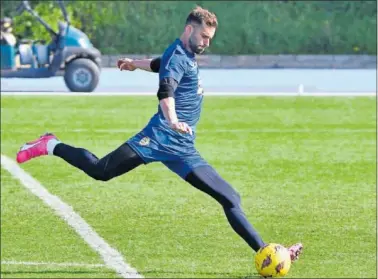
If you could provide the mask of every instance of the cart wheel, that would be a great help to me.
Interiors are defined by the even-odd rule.
[[[65,71],[64,78],[66,85],[71,91],[76,92],[92,92],[97,87],[99,80],[100,74],[100,70],[96,63],[89,59],[81,58],[74,60],[67,65]]]

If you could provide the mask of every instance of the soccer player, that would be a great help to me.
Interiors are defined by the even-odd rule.
[[[187,18],[184,30],[180,38],[178,38],[168,47],[160,58],[138,60],[120,59],[117,63],[120,70],[130,70],[140,69],[159,73],[159,88],[157,94],[159,102],[157,113],[153,115],[149,122],[143,129],[107,155],[100,159],[86,149],[74,147],[62,142],[54,134],[46,134],[34,141],[26,143],[17,154],[17,163],[23,163],[33,158],[44,155],[53,155],[59,157],[96,180],[106,181],[126,173],[143,164],[148,164],[152,162],[160,162],[191,185],[213,197],[222,207],[231,226],[238,235],[243,238],[254,251],[258,251],[265,243],[247,219],[241,206],[241,200],[238,192],[215,171],[201,156],[194,146],[196,134],[196,125],[199,120],[203,101],[203,91],[199,77],[199,71],[195,56],[202,53],[209,46],[218,25],[216,15],[198,6],[191,11]],[[296,260],[303,248],[302,244],[298,243],[288,248],[292,261]]]

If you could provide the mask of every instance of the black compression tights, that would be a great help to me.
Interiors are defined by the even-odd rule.
[[[73,147],[63,143],[58,143],[54,149],[54,155],[60,157],[70,164],[82,170],[88,175],[96,180],[107,181],[113,178],[121,175],[135,168],[143,163],[143,160],[131,149],[127,143],[123,144],[115,150],[100,159],[86,149]]]
[[[209,165],[195,168],[186,178],[186,181],[198,189],[210,195],[222,205],[226,216],[233,230],[242,237],[255,252],[265,245],[262,239],[247,219],[241,207],[240,195],[233,189],[231,185],[221,178],[217,172]]]
[[[220,203],[230,224],[234,231],[242,237],[255,252],[265,244],[259,235],[248,221],[241,207],[239,194],[233,189],[231,185],[221,178],[211,166],[202,166],[196,168],[188,174],[185,180],[193,186],[211,196]],[[135,168],[144,163],[142,159],[131,149],[127,143],[123,144],[115,150],[104,157],[100,159],[86,149],[73,147],[63,143],[59,143],[54,150],[54,155],[60,157],[73,166],[77,167],[96,180],[106,181],[123,174]]]

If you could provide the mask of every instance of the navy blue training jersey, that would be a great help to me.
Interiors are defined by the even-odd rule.
[[[178,82],[178,86],[174,93],[176,113],[180,122],[186,122],[193,129],[193,135],[186,133],[181,133],[170,128],[159,105],[158,106],[158,112],[152,117],[147,125],[138,133],[127,141],[130,147],[147,163],[159,161],[164,163],[170,169],[181,176],[183,178],[195,168],[207,164],[196,149],[194,145],[194,141],[196,136],[195,129],[200,116],[203,98],[203,91],[200,84],[198,69],[194,54],[185,50],[181,40],[177,39],[166,50],[162,56],[159,73],[159,80],[169,77],[173,78]]]
[[[175,79],[178,83],[178,87],[174,93],[176,114],[180,122],[186,122],[192,129],[195,132],[197,122],[199,121],[202,106],[203,96],[203,91],[200,80],[198,66],[194,54],[187,51],[184,47],[180,39],[176,39],[165,51],[162,57],[159,72],[159,81],[168,77]],[[161,125],[166,128],[169,127],[159,104],[158,106],[158,111],[152,118],[149,125]]]

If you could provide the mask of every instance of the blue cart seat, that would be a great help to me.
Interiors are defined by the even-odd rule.
[[[1,55],[0,59],[1,63],[1,69],[11,69],[15,68],[15,49],[13,46],[7,45],[0,45],[1,49]]]

